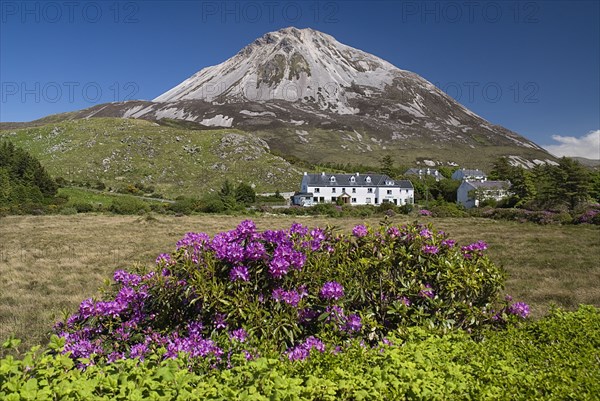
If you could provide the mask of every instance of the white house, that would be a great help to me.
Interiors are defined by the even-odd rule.
[[[509,196],[510,182],[504,181],[463,181],[457,191],[457,202],[467,208],[478,207],[480,202],[484,200],[491,199],[498,201],[503,199]]]
[[[292,198],[292,203],[296,205],[303,205],[308,206],[320,203],[335,203],[339,201],[345,204],[356,205],[378,205],[388,202],[397,205],[414,204],[414,189],[410,181],[404,180],[393,180],[386,175],[376,174],[328,174],[324,173],[318,174],[307,174],[305,171],[301,184],[300,192],[296,193]]]
[[[476,169],[466,169],[462,168],[464,169],[459,169],[454,172],[451,177],[452,179],[460,181],[484,181],[487,179],[487,175],[483,171]]]
[[[438,181],[444,177],[439,173],[440,172],[436,169],[430,168],[410,168],[403,174],[406,175],[411,175],[418,176],[420,180],[422,178],[425,176],[429,176],[434,177],[436,181]]]

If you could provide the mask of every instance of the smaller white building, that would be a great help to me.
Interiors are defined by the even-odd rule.
[[[476,169],[463,169],[465,168],[456,170],[452,175],[451,178],[458,181],[483,181],[487,180],[487,175],[483,171]]]
[[[393,180],[386,175],[376,174],[328,174],[324,173],[318,174],[312,174],[304,173],[299,192],[292,197],[292,204],[309,206],[321,203],[338,203],[354,205],[380,205],[384,203],[392,203],[396,205],[414,204],[414,188],[409,180]]]
[[[510,182],[506,181],[463,181],[457,191],[457,202],[467,208],[478,207],[483,200],[492,199],[499,201],[506,198],[510,195]]]

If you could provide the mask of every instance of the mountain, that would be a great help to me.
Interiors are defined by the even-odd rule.
[[[469,110],[419,75],[400,69],[376,56],[340,43],[331,36],[312,29],[285,28],[262,36],[219,65],[204,68],[178,85],[150,101],[132,101],[103,104],[79,111],[52,116],[21,126],[3,124],[0,128],[22,129],[28,126],[101,117],[140,119],[182,130],[195,130],[194,135],[201,135],[203,130],[242,133],[265,143],[269,151],[290,160],[300,160],[309,164],[328,163],[378,165],[383,156],[390,155],[397,165],[457,165],[487,169],[500,156],[508,157],[512,164],[528,167],[556,160],[552,155],[534,143],[516,133],[487,121]]]

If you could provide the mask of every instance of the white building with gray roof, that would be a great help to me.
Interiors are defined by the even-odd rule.
[[[467,208],[478,207],[481,201],[489,199],[493,199],[497,201],[507,198],[510,194],[509,190],[511,185],[509,181],[463,181],[457,191],[457,202]]]
[[[339,203],[354,205],[379,205],[387,202],[399,205],[414,204],[414,188],[411,182],[407,180],[393,180],[389,176],[380,174],[328,174],[324,173],[318,174],[309,174],[305,172],[302,179],[300,192],[296,193],[292,198],[293,204],[308,206],[321,203]]]

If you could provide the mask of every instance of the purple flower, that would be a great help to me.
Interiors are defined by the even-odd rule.
[[[198,321],[194,321],[189,323],[188,322],[187,328],[188,334],[191,336],[201,336],[204,327],[202,322]]]
[[[299,294],[295,291],[291,290],[292,291],[288,291],[284,292],[283,297],[283,301],[286,303],[295,307],[297,307],[300,300],[301,299]]]
[[[430,211],[426,209],[422,209],[418,211],[421,216],[430,216],[432,215],[431,211]]]
[[[347,316],[345,325],[344,326],[344,330],[348,332],[355,331],[359,331],[362,327],[361,317],[356,314],[352,314],[348,316]]]
[[[308,233],[308,228],[299,223],[293,223],[290,228],[290,234],[297,234],[300,236],[306,236]]]
[[[245,251],[245,258],[249,260],[257,261],[262,259],[266,256],[266,251],[264,245],[260,242],[251,242],[246,245]]]
[[[287,274],[288,270],[289,270],[290,264],[285,258],[281,257],[274,257],[269,264],[269,271],[272,276],[276,278],[280,278]]]
[[[403,296],[397,299],[403,304],[403,305],[408,307],[411,306],[412,303],[411,303],[410,299],[405,296]]]
[[[282,230],[274,231],[270,230],[266,230],[262,233],[262,237],[266,242],[275,244],[284,242],[287,238],[286,232]]]
[[[366,226],[362,225],[358,225],[354,227],[352,233],[355,237],[361,238],[367,236],[368,232],[368,230]]]
[[[86,319],[94,315],[95,313],[95,305],[92,299],[88,298],[81,302],[79,309],[79,312],[81,319]]]
[[[184,248],[192,248],[196,250],[199,250],[203,248],[205,244],[209,243],[210,237],[205,233],[197,233],[189,232],[184,235],[184,237],[176,243],[176,249],[178,250]]]
[[[248,336],[247,332],[242,328],[235,330],[230,333],[229,336],[231,340],[234,340],[242,343],[246,341]]]
[[[255,236],[256,232],[256,227],[255,223],[251,220],[245,220],[240,223],[237,227],[235,231],[238,236],[243,239],[251,238]]]
[[[227,324],[225,320],[225,314],[217,313],[215,314],[214,323],[213,321],[216,330],[227,327]]]
[[[391,227],[387,230],[387,233],[391,238],[395,238],[400,236],[400,230],[396,227]]]
[[[135,286],[139,284],[141,280],[141,277],[135,274],[129,273],[123,270],[118,270],[114,272],[113,278],[115,282],[120,283],[124,285],[128,285]]]
[[[125,359],[125,357],[124,353],[120,352],[111,352],[107,357],[107,361],[108,363],[112,363],[118,360]]]
[[[488,247],[487,243],[483,241],[479,241],[466,246],[461,247],[461,250],[463,253],[464,258],[469,259],[471,259],[474,253],[480,256],[484,255],[483,254],[482,251],[487,249]]]
[[[439,252],[439,248],[437,246],[433,245],[426,245],[422,247],[422,249],[423,253],[428,254],[436,254]]]
[[[420,231],[419,234],[421,237],[426,239],[431,238],[432,234],[432,233],[429,229],[425,228]]]
[[[176,263],[172,260],[171,255],[166,253],[161,253],[156,259],[156,264],[160,266],[170,266]]]
[[[130,352],[130,358],[138,358],[143,361],[144,359],[144,355],[148,352],[148,348],[146,344],[141,343],[132,346]]]
[[[288,349],[286,353],[290,361],[304,360],[309,357],[311,349],[315,349],[321,353],[325,351],[325,344],[319,339],[313,336],[306,339],[303,343],[301,343],[295,347]]]
[[[441,245],[448,248],[453,248],[455,246],[456,242],[456,241],[450,239],[446,239],[441,242]]]
[[[287,291],[280,288],[276,288],[278,289],[273,290],[272,295],[273,299],[277,302],[283,301],[287,304],[297,307],[300,301],[304,295],[299,294],[298,292],[293,290]]]
[[[419,291],[419,296],[425,298],[434,298],[435,294],[435,293],[432,289],[431,285],[429,284],[425,284],[425,288]]]
[[[332,281],[324,284],[320,291],[320,296],[325,299],[333,299],[338,300],[344,296],[344,289],[342,285],[334,281]]]
[[[530,313],[530,309],[528,305],[522,302],[518,302],[513,304],[508,308],[508,313],[509,313],[524,319],[528,317]]]
[[[248,268],[245,266],[235,266],[230,270],[229,277],[232,282],[239,281],[237,280],[245,281],[245,282],[249,281],[249,275]]]

